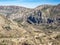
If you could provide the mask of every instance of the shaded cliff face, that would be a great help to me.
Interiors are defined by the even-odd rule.
[[[32,12],[28,18],[27,17],[27,22],[33,24],[33,23],[37,24],[42,23],[42,13],[39,9],[38,11],[34,11],[32,15]]]

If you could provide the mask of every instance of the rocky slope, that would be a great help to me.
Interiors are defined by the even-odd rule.
[[[39,6],[33,9],[31,9],[23,7],[15,6],[0,6],[0,45],[60,45],[60,5],[53,5],[55,6],[49,5],[42,5],[40,6]]]
[[[27,14],[30,10],[31,12],[31,9],[19,6],[0,6],[0,13],[4,15],[8,18],[15,19],[16,18],[20,18],[18,17],[22,18],[21,17],[26,15],[26,12]]]

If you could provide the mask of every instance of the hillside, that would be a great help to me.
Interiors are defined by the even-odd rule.
[[[42,5],[40,6],[39,6],[33,9],[23,7],[19,6],[0,6],[0,45],[60,45],[60,5]]]

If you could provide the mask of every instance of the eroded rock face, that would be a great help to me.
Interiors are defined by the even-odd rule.
[[[27,22],[33,24],[31,23],[37,24],[42,23],[43,19],[42,21],[42,13],[39,9],[38,11],[34,11],[34,13],[30,15],[27,19]]]
[[[43,17],[43,15],[42,14],[43,12],[41,12],[39,9],[37,12],[36,11],[34,11],[34,14],[32,14],[29,17],[27,17],[27,22],[31,24],[41,24],[41,23],[53,23],[55,20],[51,18]],[[44,18],[46,18],[46,20]],[[44,22],[45,21],[45,22]]]

